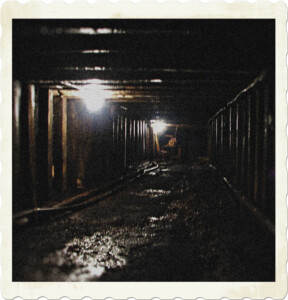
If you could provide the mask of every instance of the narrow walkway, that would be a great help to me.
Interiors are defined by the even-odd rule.
[[[13,234],[13,281],[93,281],[97,280],[108,281],[274,281],[274,236],[268,232],[243,208],[239,206],[216,175],[205,165],[195,164],[189,166],[177,163],[162,163],[160,172],[148,174],[135,182],[124,190],[86,209],[47,224],[40,225]]]

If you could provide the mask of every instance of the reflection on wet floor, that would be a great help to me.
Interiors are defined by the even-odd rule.
[[[120,192],[90,207],[47,225],[39,225],[24,232],[14,233],[13,252],[13,280],[18,281],[91,281],[99,280],[108,281],[260,281],[274,280],[274,237],[265,231],[245,210],[241,209],[213,172],[205,165],[185,165],[178,163],[162,164],[160,171],[149,173]]]
[[[134,195],[140,197],[148,197],[152,198],[161,197],[164,195],[168,195],[171,194],[171,190],[155,189],[145,189],[145,190],[138,192],[131,192],[130,195]]]
[[[115,243],[110,236],[102,236],[100,232],[96,232],[93,236],[85,237],[81,239],[77,238],[66,244],[64,250],[57,250],[55,253],[51,254],[44,258],[43,263],[67,271],[65,276],[67,281],[86,281],[95,280],[101,277],[107,268],[107,270],[119,267],[125,266],[126,262],[125,258],[121,256],[122,250]]]

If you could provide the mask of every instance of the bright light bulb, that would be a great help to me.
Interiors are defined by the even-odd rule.
[[[103,105],[105,101],[104,99],[91,99],[87,98],[89,99],[85,99],[85,104],[87,109],[92,112],[96,112],[96,111],[100,110]]]
[[[158,120],[156,121],[151,125],[155,134],[162,132],[166,127],[166,123],[163,123],[165,122],[159,120],[158,122]]]
[[[99,89],[99,85],[89,85],[81,88],[81,90],[77,91],[76,94],[79,98],[83,99],[84,102],[88,110],[92,111],[90,112],[95,112],[99,110],[104,104],[106,99],[111,97],[111,92],[109,91]]]

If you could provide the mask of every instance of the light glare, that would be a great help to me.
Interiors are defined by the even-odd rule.
[[[92,112],[95,112],[99,110],[104,104],[106,99],[111,97],[111,92],[106,90],[101,90],[98,85],[90,85],[82,87],[79,91],[75,92],[79,98],[83,99],[88,110]]]
[[[155,134],[162,132],[166,127],[166,123],[163,123],[165,122],[158,120],[160,121],[156,121],[151,125]]]

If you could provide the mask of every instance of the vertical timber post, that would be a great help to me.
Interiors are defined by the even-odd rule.
[[[13,134],[12,132],[13,140],[13,170],[12,177],[13,183],[12,181],[13,190],[12,188],[13,196],[13,210],[15,209],[21,196],[21,178],[20,180],[21,172],[20,168],[21,164],[21,155],[20,132],[20,115],[21,109],[20,111],[21,103],[21,83],[18,81],[13,81],[13,108],[12,106],[13,114]],[[17,199],[17,203],[16,200],[14,200]]]
[[[29,83],[28,88],[28,116],[29,138],[29,160],[31,175],[31,182],[32,200],[32,204],[35,210],[37,207],[36,184],[36,151],[35,130],[35,86]]]
[[[254,159],[255,163],[254,166],[255,170],[254,177],[254,196],[253,198],[255,203],[257,202],[258,198],[258,186],[259,166],[259,122],[259,92],[260,91],[256,90],[256,102],[255,129],[255,154]]]
[[[223,154],[224,148],[223,150],[224,146],[223,143],[224,127],[224,111],[222,111],[220,117],[220,153],[221,169],[223,173],[223,168],[224,152]]]
[[[247,186],[247,195],[250,199],[251,195],[251,190],[252,186],[251,181],[252,177],[251,160],[251,96],[249,93],[247,103],[247,178],[246,182]]]
[[[144,159],[148,158],[146,156],[146,142],[147,136],[146,138],[147,133],[146,128],[147,130],[146,123],[147,122],[143,121],[143,154],[144,152],[143,157]]]
[[[125,116],[124,123],[124,169],[127,165],[127,119]]]
[[[50,194],[52,190],[53,176],[52,167],[53,169],[53,92],[50,88],[48,91],[48,138],[48,154],[47,152],[48,158],[48,188]]]
[[[145,121],[141,120],[141,158],[143,161],[144,157],[144,122]]]
[[[130,165],[132,161],[133,163],[133,121],[130,117],[129,120],[129,163]]]
[[[235,136],[235,156],[234,173],[234,184],[237,185],[238,183],[238,175],[239,157],[239,105],[240,104],[236,103],[236,109],[235,114],[236,112],[236,116],[235,123],[236,121]]]
[[[263,104],[264,108],[263,119],[264,117],[263,124],[263,143],[262,150],[263,148],[263,153],[262,162],[263,160],[262,167],[262,180],[261,184],[262,188],[262,201],[263,207],[266,211],[268,210],[267,191],[267,169],[268,149],[268,114],[269,90],[267,86],[264,87],[264,91]]]
[[[62,134],[62,191],[66,191],[67,187],[67,98],[62,96],[61,99],[61,108],[62,122],[61,126]]]
[[[133,157],[133,161],[134,163],[136,156],[136,152],[135,154],[136,150],[136,120],[133,120],[133,144],[132,142],[133,146],[132,149]]]

